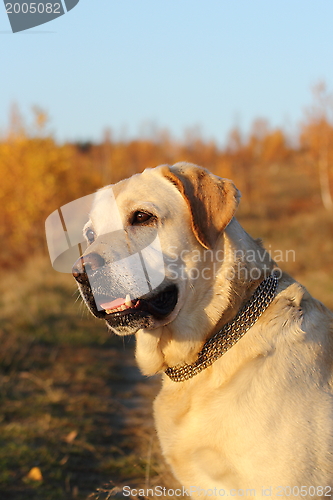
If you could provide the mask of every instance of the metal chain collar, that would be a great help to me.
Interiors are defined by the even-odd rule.
[[[261,282],[250,299],[240,310],[233,320],[226,324],[210,338],[205,343],[202,349],[198,354],[197,360],[191,364],[186,363],[182,365],[167,368],[165,372],[172,381],[179,382],[188,380],[212,364],[224,354],[243,337],[243,336],[255,323],[271,303],[275,297],[278,285],[278,277],[274,271],[270,276]]]

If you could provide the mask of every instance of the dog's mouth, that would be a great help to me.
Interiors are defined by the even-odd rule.
[[[146,298],[131,299],[129,294],[124,298],[118,298],[109,302],[100,303],[100,307],[104,309],[104,318],[107,319],[111,316],[113,317],[117,315],[121,316],[132,313],[138,313],[142,312],[150,314],[157,318],[162,318],[170,314],[176,304],[178,296],[177,286],[173,285],[170,285],[162,291],[156,294]]]
[[[128,330],[128,333],[134,333],[129,330],[152,326],[154,320],[162,320],[168,317],[174,309],[178,300],[178,290],[176,285],[170,285],[155,294],[150,294],[142,297],[133,299],[128,294],[126,297],[110,298],[103,296],[95,297],[95,301],[101,310],[97,310],[96,304],[92,311],[95,316],[106,321],[113,329],[117,330],[121,329],[125,334],[124,329]]]

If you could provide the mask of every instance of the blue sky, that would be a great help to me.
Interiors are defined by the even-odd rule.
[[[59,140],[100,140],[105,128],[110,127],[116,136],[136,137],[148,132],[150,122],[161,128],[167,128],[176,137],[183,138],[184,130],[199,127],[203,136],[223,143],[230,128],[237,125],[246,133],[255,118],[266,117],[272,125],[294,130],[304,115],[304,108],[311,103],[311,87],[320,80],[325,80],[332,91],[333,83],[333,1],[327,0],[149,0],[80,0],[79,4],[67,14],[51,22],[25,32],[12,34],[4,6],[0,5],[1,80],[0,85],[0,131],[6,129],[10,105],[15,102],[28,120],[31,107],[37,105],[46,110],[50,117],[50,128]]]

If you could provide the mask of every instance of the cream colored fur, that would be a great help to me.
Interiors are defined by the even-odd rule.
[[[254,489],[256,497],[293,498],[284,487],[303,487],[303,498],[319,498],[321,490],[313,490],[308,487],[326,487],[325,493],[330,493],[333,486],[333,401],[332,396],[333,314],[289,276],[282,274],[276,298],[246,335],[221,358],[190,380],[178,383],[171,381],[164,373],[162,388],[154,404],[156,425],[164,456],[182,485],[190,490],[193,497],[210,498],[222,496],[220,490],[225,492],[224,496],[247,497],[246,490]],[[161,224],[159,235],[163,252],[170,257],[184,251],[182,262],[178,260],[170,271],[167,267],[167,276],[179,286],[179,299],[175,310],[165,322],[157,322],[154,329],[137,331],[136,359],[143,374],[151,375],[181,363],[194,361],[205,340],[233,317],[274,264],[260,244],[248,235],[233,216],[237,206],[238,193],[229,181],[222,181],[193,165],[178,164],[171,169],[165,166],[149,169],[115,186],[120,214],[144,203],[158,208]],[[213,191],[209,188],[203,193],[199,186],[217,185],[214,200],[207,201]],[[258,257],[254,262],[246,257],[250,249]],[[206,212],[195,206],[200,196]],[[250,270],[255,270],[256,280],[249,280]],[[188,278],[179,277],[182,269]],[[224,259],[217,259],[219,250]]]

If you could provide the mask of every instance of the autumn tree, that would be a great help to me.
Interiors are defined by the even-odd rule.
[[[322,82],[313,87],[313,104],[306,112],[306,119],[302,125],[301,136],[301,145],[306,148],[313,163],[315,165],[319,175],[321,197],[324,207],[329,211],[333,211],[333,204],[330,186],[332,180],[333,168],[332,170],[333,160],[333,95],[327,91],[326,84]]]

